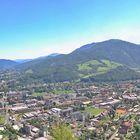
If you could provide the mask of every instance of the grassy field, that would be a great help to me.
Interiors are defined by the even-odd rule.
[[[0,125],[3,125],[5,122],[5,116],[2,116],[1,114],[0,119]]]
[[[81,64],[78,65],[78,69],[80,72],[79,76],[82,78],[86,78],[99,75],[104,74],[108,72],[113,69],[118,68],[116,67],[121,66],[121,64],[113,62],[114,61],[104,60],[92,60],[85,63]]]
[[[98,73],[102,73],[100,72],[105,73],[107,72],[111,69],[109,67],[98,67],[97,72]]]
[[[112,69],[114,69],[118,67],[119,66],[121,66],[121,64],[117,63],[107,60],[101,60],[101,62],[106,66],[98,67],[97,72],[104,72],[105,73],[111,70]]]
[[[96,116],[98,115],[104,111],[106,110],[104,109],[98,108],[88,107],[86,108],[85,108],[84,112],[92,113],[90,114]]]
[[[47,94],[44,92],[36,92],[31,95],[35,97],[40,96],[45,96]]]
[[[74,90],[55,90],[51,91],[53,94],[67,94],[74,93]]]
[[[22,113],[18,114],[15,114],[15,117],[17,121],[20,121],[23,115]]]
[[[33,73],[32,69],[28,69],[28,70],[24,72],[27,74],[33,74]]]
[[[103,64],[104,63],[107,67],[114,68],[115,68],[119,66],[121,66],[123,65],[112,61],[106,60],[101,60]]]
[[[81,64],[78,65],[78,70],[92,70],[92,66],[98,65],[102,64],[97,60],[92,60],[85,63]]]
[[[66,94],[75,93],[75,91],[73,90],[53,90],[51,91],[50,92],[50,93],[58,95],[61,94]],[[31,95],[35,97],[40,96],[44,96],[48,94],[45,92],[36,92]]]

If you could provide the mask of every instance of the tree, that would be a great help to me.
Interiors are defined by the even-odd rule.
[[[4,126],[7,128],[2,132],[2,133],[4,137],[5,140],[17,140],[18,139],[17,136],[17,131],[13,129],[14,128],[9,125]]]
[[[135,124],[137,125],[134,125],[135,131],[135,136],[137,140],[140,140],[140,125],[139,124]]]
[[[55,125],[52,129],[52,132],[53,140],[76,140],[76,139],[73,132],[72,131],[68,126],[65,125],[67,124],[59,124]]]

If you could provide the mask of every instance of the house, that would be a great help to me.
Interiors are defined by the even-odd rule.
[[[86,101],[82,102],[82,106],[85,107],[86,107],[91,104],[91,101],[87,100],[89,101]]]
[[[133,128],[132,127],[132,123],[130,122],[123,122],[121,125],[121,127],[129,129]]]
[[[116,111],[116,115],[117,114],[120,116],[125,115],[126,111],[121,109],[117,109]]]
[[[39,129],[35,127],[31,129],[32,132],[37,133],[39,132]]]
[[[28,105],[31,105],[37,103],[37,100],[35,99],[29,99],[31,100],[27,100],[24,102]]]
[[[52,108],[51,111],[56,114],[60,114],[61,113],[61,109],[59,108]]]
[[[61,110],[61,115],[65,117],[71,116],[69,115],[72,114],[73,110],[73,109],[74,108],[69,107],[69,108]]]
[[[126,135],[128,131],[128,129],[131,129],[132,127],[132,123],[130,122],[123,122],[121,125],[121,126],[118,131],[120,134],[125,134]]]
[[[34,126],[31,130],[31,135],[33,138],[37,138],[39,135],[39,129],[35,127]]]
[[[90,118],[90,114],[86,112],[82,112],[78,111],[71,114],[71,119],[75,121],[84,121],[89,119]]]
[[[16,112],[22,112],[29,109],[28,108],[26,105],[22,105],[24,106],[16,106],[11,108],[11,111]]]
[[[127,128],[119,128],[118,132],[120,133],[118,134],[122,134],[126,135],[127,133]]]
[[[45,100],[45,104],[44,107],[49,109],[54,106],[54,101],[50,99],[46,99],[48,100]]]
[[[100,123],[100,121],[96,119],[91,119],[91,125],[94,126],[98,126]]]

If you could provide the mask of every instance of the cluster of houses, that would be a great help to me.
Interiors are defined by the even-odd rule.
[[[7,98],[4,100],[4,93],[0,91],[0,102],[1,100],[0,109],[0,113],[7,115],[8,119],[7,123],[13,127],[17,132],[19,140],[51,140],[51,129],[56,122],[61,121],[65,123],[71,127],[77,137],[82,137],[86,132],[85,140],[90,140],[93,138],[98,140],[100,139],[125,140],[125,137],[131,136],[135,131],[133,126],[139,121],[140,121],[140,117],[139,113],[140,109],[139,105],[140,101],[140,89],[134,84],[127,82],[125,83],[121,83],[117,85],[113,84],[105,84],[91,85],[88,88],[79,86],[74,93],[68,94],[62,94],[58,95],[52,94],[44,94],[44,96],[34,96],[28,91],[11,91],[6,94]],[[0,132],[5,130],[4,124],[0,126]],[[116,86],[120,88],[116,90]],[[8,103],[5,107],[4,103]],[[7,107],[7,113],[5,112]],[[136,117],[138,118],[136,123]]]

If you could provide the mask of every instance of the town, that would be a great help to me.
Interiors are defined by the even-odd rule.
[[[140,140],[140,0],[0,0],[0,140]]]
[[[0,84],[1,86],[0,91],[0,139],[21,140],[52,140],[51,130],[53,125],[57,123],[64,123],[71,128],[75,136],[80,140],[131,140],[138,136],[139,139],[140,129],[140,80],[119,82],[109,83],[72,83],[66,82],[62,83],[42,84],[37,84],[28,85],[12,90],[11,89],[6,81],[2,80]]]

